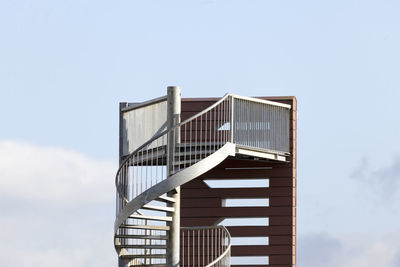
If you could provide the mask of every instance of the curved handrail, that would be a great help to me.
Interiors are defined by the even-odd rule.
[[[230,253],[231,245],[232,245],[231,236],[229,232],[225,226],[221,226],[221,227],[224,231],[228,238],[229,243],[228,243],[227,247],[223,253],[216,259],[212,262],[206,266],[204,267],[209,267],[213,266],[223,259],[225,256],[229,256],[228,253]]]
[[[199,259],[200,266],[202,264],[206,267],[214,266],[218,264],[227,257],[230,257],[230,251],[232,243],[231,236],[229,232],[226,227],[221,225],[216,226],[197,226],[181,227],[182,234],[183,248],[186,243],[190,243],[195,245],[200,245],[201,248],[194,249],[202,251],[209,249],[208,244],[204,239],[206,235],[207,236],[211,235],[211,238],[216,238],[217,243],[215,245],[220,247],[224,249],[219,256],[209,262],[206,265],[205,258]],[[192,238],[199,238],[201,242],[191,240],[185,240],[185,238],[190,239],[190,231],[194,232],[194,231],[206,231],[205,235],[204,237],[204,232],[202,235],[196,236],[193,235]],[[189,255],[185,255],[185,251],[183,249],[181,265],[185,267],[185,256],[188,258],[194,257],[196,255],[190,255],[191,252],[190,249],[186,251]],[[216,230],[220,228],[223,232],[223,234],[219,234],[213,237],[214,230]],[[228,242],[222,241],[226,238]],[[187,236],[183,233],[188,232]],[[212,232],[206,232],[211,231]]]
[[[212,105],[198,113],[189,118],[182,122],[181,122],[173,127],[165,130],[157,134],[140,146],[127,156],[123,162],[121,163],[119,168],[117,171],[117,176],[120,171],[121,171],[122,165],[123,165],[133,156],[139,151],[143,148],[150,144],[157,139],[162,136],[169,133],[177,128],[182,126],[183,125],[204,114],[220,104],[221,103],[228,97],[232,94],[230,94],[226,93],[223,97]]]
[[[180,127],[186,124],[203,115],[209,111],[216,107],[229,97],[231,94],[226,93],[223,97],[212,105],[200,112],[180,123],[171,128],[167,129],[162,132],[158,134],[157,134],[140,146],[127,156],[124,161],[120,164],[119,168],[118,168],[115,180],[115,184],[117,191],[126,203],[129,202],[129,201],[120,190],[119,186],[118,185],[118,180],[120,172],[127,162],[141,150],[145,147],[149,145],[156,140],[164,135],[168,134]]]
[[[127,203],[119,212],[115,221],[114,228],[114,232],[117,233],[119,227],[129,216],[133,212],[137,211],[139,208],[163,194],[181,185],[186,183],[195,178],[206,172],[220,163],[224,160],[229,156],[234,156],[235,152],[235,145],[228,142],[224,146],[214,153],[208,157],[185,169],[173,175],[150,188],[143,192],[133,200]]]

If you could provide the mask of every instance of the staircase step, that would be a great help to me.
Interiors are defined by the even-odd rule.
[[[131,264],[133,265],[129,265],[129,267],[139,266],[148,267],[165,267],[168,265],[164,264],[143,264],[137,265]]]
[[[117,238],[135,239],[146,239],[163,240],[167,240],[168,238],[168,236],[166,235],[143,235],[125,234],[120,234],[115,236]]]
[[[166,202],[175,203],[175,199],[171,197],[165,196],[159,196],[159,197],[155,199],[158,201]]]
[[[167,247],[167,245],[147,245],[141,244],[143,245],[115,245],[116,248],[121,248],[119,249],[126,248],[130,248],[147,249],[166,249]]]
[[[124,259],[128,259],[143,258],[166,258],[166,254],[139,254],[131,255],[127,254],[129,255],[120,255],[120,258]]]
[[[174,208],[172,207],[155,206],[149,205],[144,205],[141,209],[153,210],[158,211],[170,212],[174,212]]]
[[[164,226],[146,225],[121,225],[120,228],[134,229],[138,229],[155,230],[161,230],[168,231],[170,230],[169,226]]]
[[[164,216],[154,216],[142,215],[138,215],[134,214],[134,215],[129,216],[129,218],[134,219],[142,219],[147,220],[164,221],[172,221],[172,217]]]

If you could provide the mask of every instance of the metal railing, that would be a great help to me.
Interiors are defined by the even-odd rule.
[[[167,178],[167,168],[169,169],[168,173],[173,174],[192,165],[208,156],[228,142],[249,147],[275,151],[282,153],[289,153],[289,128],[290,106],[269,101],[227,94],[213,105],[176,126],[157,135],[130,154],[121,165],[116,176],[116,185],[122,206],[155,184]],[[165,144],[175,147],[171,166],[167,166],[168,157]],[[171,140],[178,140],[177,144],[170,144]]]
[[[181,257],[180,266],[184,267],[187,266],[198,266],[196,267],[204,266],[208,267],[215,266],[230,266],[230,259],[231,237],[225,226],[201,226],[199,227],[181,227]]]
[[[234,100],[233,111],[234,109],[233,122],[233,143],[253,148],[257,148],[274,151],[280,154],[289,153],[290,105],[283,104],[259,99],[237,96],[233,96]]]
[[[167,171],[171,175],[194,164],[208,156],[217,150],[229,141],[229,129],[224,130],[220,128],[230,121],[230,103],[231,99],[226,95],[213,105],[185,121],[157,135],[141,146],[132,153],[123,161],[118,170],[115,181],[119,202],[119,210],[127,203],[131,200],[156,184],[167,178]],[[167,154],[167,148],[165,145],[174,147],[174,152],[172,156]],[[178,140],[175,144],[171,144],[171,140]],[[166,163],[171,162],[170,166]]]

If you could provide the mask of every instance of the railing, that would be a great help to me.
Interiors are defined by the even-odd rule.
[[[224,145],[229,139],[229,129],[225,130],[219,129],[225,124],[229,122],[230,106],[230,98],[226,95],[213,105],[178,125],[159,134],[154,137],[130,154],[122,163],[116,175],[116,185],[119,201],[118,205],[120,210],[125,204],[156,184],[167,178],[167,171],[171,176],[180,170],[188,167],[205,158]],[[168,146],[174,146],[174,151],[173,155],[168,155],[167,150]],[[176,144],[170,144],[172,140],[177,140]]]
[[[237,96],[233,96],[233,108],[234,112],[233,119],[233,142],[236,144],[254,148],[258,148],[273,151],[280,153],[289,153],[289,135],[290,105],[283,104],[259,99]]]
[[[289,126],[290,106],[269,101],[227,94],[213,105],[176,126],[157,135],[130,154],[121,165],[116,176],[116,185],[122,206],[155,184],[167,178],[167,164],[170,175],[190,166],[203,159],[222,147],[226,142],[230,142],[249,147],[275,151],[283,153],[289,153]],[[174,155],[167,155],[165,144],[174,146]],[[172,140],[177,140],[177,144],[170,144]]]
[[[208,267],[215,266],[230,266],[230,259],[231,237],[225,226],[203,226],[199,227],[181,227],[181,257],[180,266],[184,267],[187,266],[196,267],[204,266]]]

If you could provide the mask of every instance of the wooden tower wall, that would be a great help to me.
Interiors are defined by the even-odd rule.
[[[256,266],[283,267],[295,267],[296,249],[296,137],[297,103],[295,97],[260,97],[260,98],[292,105],[292,110],[290,120],[290,155],[287,162],[239,159],[229,158],[212,170],[181,187],[181,226],[201,226],[218,224],[223,218],[234,218],[269,217],[269,226],[233,226],[227,227],[233,237],[265,236],[269,237],[269,245],[237,246],[232,246],[231,256],[268,256],[270,264]],[[269,178],[269,187],[261,188],[210,188],[202,180],[209,179],[256,179]],[[187,99],[183,98],[182,103],[182,121],[196,114],[216,102],[218,98],[197,98]],[[222,207],[222,200],[227,198],[269,198],[269,206],[263,207]],[[249,264],[244,265],[231,265],[236,267],[253,266]]]

